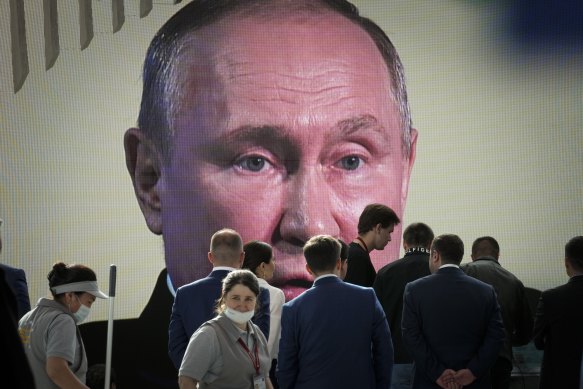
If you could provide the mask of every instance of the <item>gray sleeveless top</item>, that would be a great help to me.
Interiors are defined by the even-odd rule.
[[[238,341],[241,337],[241,332],[227,317],[220,315],[202,325],[204,326],[209,325],[214,329],[218,339],[221,351],[223,362],[223,368],[218,378],[211,383],[199,382],[199,389],[211,389],[215,388],[226,389],[234,389],[253,388],[253,382],[256,372],[252,360],[247,352]],[[253,344],[258,344],[258,353],[260,364],[260,373],[266,380],[269,376],[269,370],[271,366],[271,362],[267,346],[267,342],[263,334],[256,325],[249,320],[250,334],[253,338]],[[253,355],[254,345],[250,350]]]

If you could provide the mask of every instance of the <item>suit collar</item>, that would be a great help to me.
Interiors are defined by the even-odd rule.
[[[575,275],[577,276],[573,276],[569,279],[568,283],[583,283],[583,275]]]
[[[315,281],[314,282],[312,287],[315,287],[330,284],[343,282],[338,276],[331,274],[330,275],[322,278],[319,278]]]
[[[227,274],[236,269],[231,268],[221,267],[222,268],[214,269],[212,270],[208,277],[222,280]]]
[[[465,274],[459,267],[455,267],[447,266],[448,267],[443,267],[439,268],[435,274]]]
[[[486,261],[493,262],[499,265],[500,265],[499,263],[494,257],[490,256],[482,256],[473,261],[473,262],[480,261]]]

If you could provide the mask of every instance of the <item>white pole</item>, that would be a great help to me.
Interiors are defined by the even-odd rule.
[[[110,389],[111,368],[112,356],[112,348],[113,328],[114,306],[115,293],[116,279],[116,266],[112,264],[110,267],[109,294],[109,299],[108,297],[109,305],[108,323],[107,336],[106,363],[105,378],[105,382],[104,389]]]

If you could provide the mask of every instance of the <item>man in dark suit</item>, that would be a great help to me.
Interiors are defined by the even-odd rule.
[[[200,325],[214,317],[216,304],[221,295],[222,281],[230,271],[240,268],[243,262],[244,256],[242,239],[236,231],[229,229],[223,229],[218,231],[212,236],[208,256],[209,261],[213,264],[213,270],[209,276],[178,288],[174,302],[168,331],[169,337],[168,348],[170,357],[175,367],[179,369],[190,338]],[[269,328],[269,292],[262,287],[260,294],[260,305],[258,315],[252,319],[260,328],[267,339]]]
[[[405,348],[402,341],[401,327],[403,304],[403,295],[406,284],[410,282],[430,274],[429,267],[429,253],[434,234],[430,227],[423,223],[413,223],[404,230],[403,237],[403,247],[405,251],[404,257],[387,265],[380,269],[375,280],[373,287],[383,308],[389,324],[395,353],[395,364],[393,368],[392,388],[398,389],[410,388],[412,383],[413,360]]]
[[[539,349],[544,350],[540,382],[540,388],[548,389],[557,388],[577,388],[580,380],[583,346],[583,311],[582,307],[583,297],[583,236],[577,236],[568,241],[565,247],[565,264],[566,272],[570,279],[566,284],[549,290],[543,291],[536,311],[534,329],[534,338],[535,346]]]
[[[435,238],[431,247],[429,267],[432,274],[408,284],[405,289],[402,328],[403,342],[415,361],[413,388],[461,387],[480,388],[490,388],[490,379],[489,372],[496,359],[505,338],[505,333],[495,292],[491,286],[466,275],[459,267],[464,251],[463,243],[457,235],[442,235]]]
[[[10,288],[16,299],[17,305],[17,321],[26,313],[31,309],[28,290],[28,286],[24,270],[12,267],[4,264],[0,264],[0,268],[4,271],[4,279]],[[0,252],[1,254],[3,245],[1,231],[2,233],[3,220],[0,218]]]
[[[17,319],[19,319],[26,313],[31,310],[26,275],[23,269],[15,268],[4,264],[0,264],[0,268],[4,271],[6,282],[10,287],[16,299],[18,308],[17,313]]]
[[[494,287],[501,310],[502,317],[506,332],[506,339],[498,357],[491,371],[492,389],[508,389],[510,385],[511,374],[513,367],[513,354],[512,347],[525,345],[531,340],[533,324],[533,317],[526,294],[525,288],[521,281],[509,271],[503,268],[499,263],[500,249],[498,242],[492,237],[486,236],[475,239],[473,244],[471,257],[473,262],[462,266],[462,270],[468,275],[484,282]]]
[[[283,305],[282,324],[277,376],[280,388],[389,388],[393,361],[393,350],[388,325],[383,311],[372,289],[345,283],[338,277],[341,273],[340,243],[331,236],[322,235],[311,238],[305,245],[303,251],[307,262],[306,269],[315,278],[313,286],[295,299]]]
[[[4,276],[4,272],[2,267],[0,267],[0,348],[5,356],[2,371],[2,386],[5,387],[19,389],[30,389],[35,387],[33,375],[20,338],[18,332],[17,303],[16,299]]]

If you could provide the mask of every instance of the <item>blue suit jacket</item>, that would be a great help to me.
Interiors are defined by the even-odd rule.
[[[435,382],[446,368],[460,370],[468,367],[478,379],[467,388],[490,388],[489,370],[494,363],[505,339],[505,332],[495,292],[491,286],[468,276],[459,268],[448,267],[440,269],[434,274],[409,283],[405,288],[402,325],[403,342],[414,359],[415,369],[413,388],[439,388]]]
[[[4,270],[5,276],[5,280],[13,292],[16,298],[18,310],[18,320],[26,313],[31,310],[27,282],[25,273],[23,269],[14,268],[4,264],[0,264],[0,267]]]
[[[277,370],[277,378],[280,389],[295,388],[390,388],[393,360],[393,348],[389,329],[384,312],[372,288],[366,288],[343,282],[337,277],[327,277],[317,280],[312,287],[293,300],[283,305],[281,336]]]
[[[205,322],[215,317],[216,302],[221,297],[222,281],[230,270],[213,270],[207,277],[178,288],[172,309],[168,333],[168,347],[169,355],[175,367],[179,368],[190,338],[195,331]],[[259,298],[259,310],[252,320],[262,331],[267,339],[269,334],[269,292],[261,287]]]

